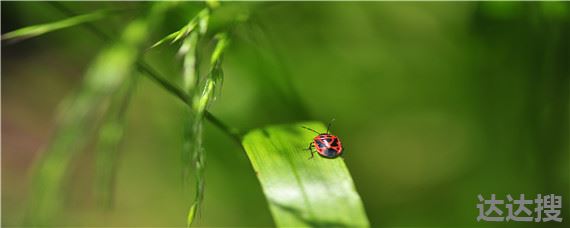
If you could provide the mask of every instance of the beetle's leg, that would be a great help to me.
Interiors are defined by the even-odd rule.
[[[306,149],[310,151],[311,155],[312,156],[308,159],[312,159],[314,157],[314,153],[313,149],[314,145],[312,142],[308,145],[310,146]]]
[[[308,150],[312,151],[312,147],[314,146],[312,142],[310,143],[309,144],[309,145],[307,149],[305,150]]]

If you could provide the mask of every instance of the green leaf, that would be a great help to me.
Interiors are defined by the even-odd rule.
[[[342,157],[331,159],[324,158],[317,155],[310,160],[310,153],[307,149],[315,134],[300,127],[303,126],[309,127],[321,132],[326,131],[325,125],[317,122],[309,122],[307,123],[273,126],[252,131],[245,136],[242,143],[257,175],[269,204],[276,225],[282,227],[307,226],[335,226],[367,227],[369,223],[362,202],[356,190],[352,179]]]
[[[14,31],[2,35],[2,40],[6,40],[17,39],[21,40],[41,35],[50,32],[70,27],[84,23],[93,21],[101,19],[108,15],[109,11],[99,11],[91,13],[77,16],[54,22],[43,24],[30,26],[18,29]]]

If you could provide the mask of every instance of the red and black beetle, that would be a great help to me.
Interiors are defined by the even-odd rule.
[[[328,125],[326,133],[320,133],[313,129],[302,126],[306,129],[314,132],[318,134],[309,145],[307,150],[311,150],[311,155],[310,159],[314,157],[314,153],[313,148],[315,148],[317,153],[322,156],[328,158],[334,158],[339,156],[343,153],[343,148],[340,139],[336,136],[329,133],[330,128],[332,121]]]

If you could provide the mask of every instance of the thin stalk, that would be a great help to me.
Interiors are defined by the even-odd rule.
[[[210,113],[211,112],[206,111],[205,114],[205,118],[213,124],[231,137],[241,146],[241,142],[243,135],[238,129],[231,127],[225,124],[220,120]]]
[[[148,78],[162,86],[164,90],[165,89],[174,95],[182,101],[190,106],[192,102],[189,95],[186,93],[181,89],[171,83],[163,77],[159,75],[160,74],[143,61],[138,61],[137,65],[140,71],[144,73]]]
[[[146,74],[149,78],[159,84],[189,106],[191,107],[192,102],[189,96],[180,89],[169,82],[162,77],[155,71],[143,62],[139,62],[138,67],[139,65],[140,70]],[[218,128],[227,134],[239,144],[242,138],[242,134],[237,128],[230,127],[223,122],[208,111],[205,111],[204,115],[205,118]]]
[[[189,96],[183,91],[169,82],[150,66],[142,60],[138,60],[137,63],[139,70],[143,72],[145,76],[156,82],[160,85],[165,89],[180,99],[190,107],[192,107],[192,102]],[[205,113],[205,118],[229,136],[233,139],[239,144],[241,143],[242,135],[237,129],[229,127],[219,119],[214,116],[213,114],[206,110]],[[81,25],[85,26],[85,27],[90,31],[100,38],[107,42],[111,38],[103,32],[92,24],[90,23],[86,23]],[[66,7],[59,3],[55,2],[48,2],[55,8],[60,11],[70,16],[75,16],[77,15]]]

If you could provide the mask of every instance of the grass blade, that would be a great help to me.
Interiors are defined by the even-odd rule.
[[[114,200],[114,191],[115,181],[118,159],[119,148],[122,141],[126,122],[125,117],[127,108],[136,83],[136,77],[132,77],[127,80],[117,93],[113,96],[109,110],[105,121],[99,129],[96,150],[96,174],[95,193],[97,201],[103,209],[108,209],[112,208]]]
[[[43,24],[30,26],[18,29],[7,33],[2,36],[2,40],[20,40],[27,39],[33,37],[42,35],[46,33],[70,27],[84,23],[93,21],[101,19],[108,15],[109,11],[102,10],[87,14],[72,17],[64,19],[59,21]]]
[[[76,95],[68,102],[59,119],[58,128],[46,150],[42,154],[43,158],[38,164],[32,190],[32,207],[30,213],[31,218],[34,225],[52,221],[54,214],[61,208],[62,194],[61,189],[72,158],[78,151],[82,150],[86,140],[99,121],[99,113],[104,113],[109,109],[108,104],[112,96],[132,72],[138,54],[136,46],[122,43],[113,46],[101,53],[86,75],[82,87]],[[132,25],[138,27],[139,23]]]
[[[42,156],[35,168],[35,174],[32,185],[30,206],[26,221],[30,225],[49,225],[55,221],[62,206],[63,196],[63,186],[69,171],[70,164],[75,154],[82,150],[91,132],[100,123],[101,117],[108,112],[112,96],[118,92],[137,67],[137,62],[144,44],[153,25],[150,21],[155,21],[165,11],[161,4],[156,4],[151,10],[150,17],[143,19],[138,19],[128,24],[119,40],[110,47],[102,51],[86,73],[83,83],[77,94],[69,98],[64,109],[60,114],[57,129],[47,148],[43,151]]]
[[[162,44],[167,42],[174,43],[189,35],[193,31],[198,27],[200,34],[204,34],[206,32],[207,24],[209,19],[210,13],[210,9],[206,8],[201,11],[184,26],[177,31],[170,34],[153,44],[149,49],[154,48]]]
[[[327,130],[323,124],[315,122],[308,123],[274,126],[255,130],[245,135],[242,143],[251,162],[261,184],[275,222],[277,226],[284,227],[313,226],[338,227],[338,226],[363,227],[369,226],[368,220],[360,198],[355,188],[350,174],[342,158],[328,159],[317,156],[309,160],[310,154],[306,149],[311,141],[315,134],[300,128],[306,126],[323,132]]]

